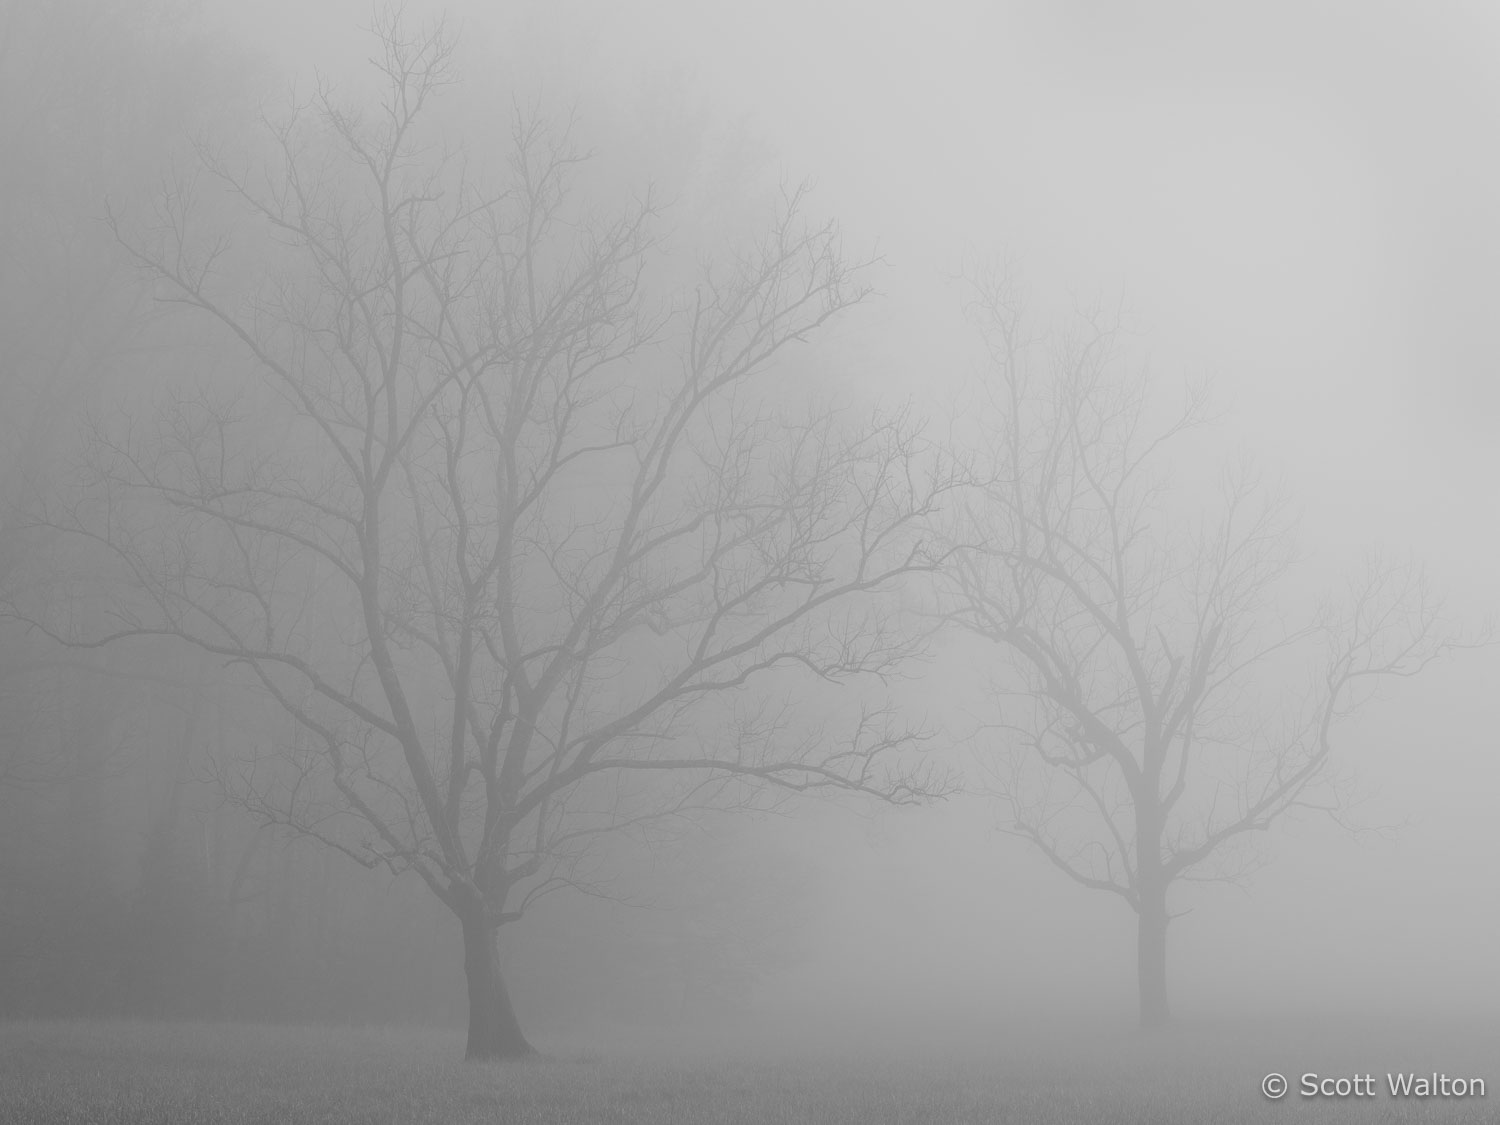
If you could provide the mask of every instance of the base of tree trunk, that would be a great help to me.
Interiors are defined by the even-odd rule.
[[[463,919],[465,966],[468,985],[469,1019],[466,1059],[470,1061],[500,1061],[528,1056],[536,1052],[522,1032],[500,971],[496,929],[480,920]]]
[[[536,1050],[522,1037],[518,1043],[478,1046],[471,1042],[466,1049],[465,1060],[469,1062],[494,1062],[511,1060],[536,1055]]]
[[[1146,1031],[1160,1030],[1168,1026],[1170,1022],[1167,982],[1167,933],[1169,918],[1164,900],[1160,900],[1140,911],[1138,919],[1138,978],[1141,1028]]]

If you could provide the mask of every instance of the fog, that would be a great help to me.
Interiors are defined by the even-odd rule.
[[[1494,559],[1500,544],[1500,346],[1490,325],[1500,293],[1500,16],[1487,4],[981,4],[409,3],[398,25],[361,2],[139,5],[93,0],[0,0],[0,501],[0,1015],[467,1027],[470,1057],[705,1041],[926,1050],[1035,1035],[1129,1040],[1140,1024],[1218,1027],[1494,1020],[1500,909]],[[1149,988],[1152,902],[1163,908],[1165,999]],[[1186,394],[1189,423],[1135,475],[1136,439],[1170,431]]]

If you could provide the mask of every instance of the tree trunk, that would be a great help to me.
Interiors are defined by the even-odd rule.
[[[1142,895],[1138,912],[1138,979],[1141,1027],[1148,1030],[1163,1028],[1170,1021],[1167,988],[1167,931],[1169,919],[1164,888],[1155,893]]]
[[[520,1057],[534,1052],[524,1036],[515,1015],[501,974],[498,956],[497,930],[482,917],[471,914],[462,918],[466,976],[468,987],[469,1021],[466,1055],[467,1060],[496,1060]]]

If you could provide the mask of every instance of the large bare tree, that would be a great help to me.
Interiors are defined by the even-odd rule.
[[[948,617],[996,646],[1002,660],[995,700],[1000,720],[983,740],[1011,831],[1028,841],[1073,882],[1120,897],[1137,916],[1140,1020],[1148,1028],[1168,1021],[1167,942],[1174,887],[1185,881],[1241,878],[1260,858],[1249,840],[1295,808],[1319,808],[1341,816],[1349,796],[1347,780],[1330,769],[1335,729],[1383,678],[1414,675],[1461,641],[1444,629],[1418,569],[1371,564],[1342,604],[1300,596],[1306,610],[1297,622],[1293,527],[1284,507],[1243,466],[1224,472],[1215,490],[1185,471],[1195,455],[1184,440],[1208,421],[1205,394],[1191,390],[1180,412],[1165,411],[1145,376],[1128,367],[1118,318],[1085,310],[1063,331],[1043,331],[1028,320],[1022,288],[1004,266],[977,272],[969,282],[969,310],[988,343],[987,407],[970,416],[978,425],[977,487],[960,536],[968,544],[949,573]]]
[[[669,292],[661,287],[683,270],[658,237],[662,217],[650,194],[606,212],[607,183],[561,131],[523,114],[507,134],[508,162],[493,184],[428,129],[434,97],[455,78],[449,39],[389,21],[378,30],[378,104],[356,110],[325,91],[270,125],[266,156],[201,149],[202,168],[161,195],[150,219],[116,223],[121,242],[169,301],[220,327],[227,342],[151,421],[101,427],[82,489],[44,521],[110,557],[127,580],[115,589],[115,627],[90,635],[29,615],[68,644],[110,644],[145,635],[171,635],[253,676],[293,720],[295,735],[226,773],[226,788],[261,818],[320,839],[366,865],[416,872],[461,924],[469,1001],[468,1056],[491,1059],[529,1052],[502,979],[496,933],[545,893],[570,884],[599,889],[598,834],[653,823],[697,806],[751,803],[768,791],[848,790],[899,803],[932,790],[926,769],[906,753],[919,738],[871,694],[827,685],[896,668],[916,643],[885,597],[903,577],[938,565],[919,533],[946,490],[904,418],[846,424],[838,412],[793,406],[795,384],[763,377],[867,291],[833,227],[805,221],[802,192],[791,192],[760,236]],[[237,203],[245,223],[225,234],[198,232],[195,204],[213,189]]]

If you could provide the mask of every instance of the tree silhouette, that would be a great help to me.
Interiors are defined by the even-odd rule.
[[[1195,390],[1177,415],[1160,418],[1146,379],[1125,369],[1118,322],[1098,313],[1081,314],[1072,331],[1052,334],[1031,329],[1021,288],[1003,267],[978,273],[970,282],[969,311],[988,341],[990,410],[982,415],[974,496],[958,536],[968,544],[949,573],[947,616],[1003,653],[994,763],[1008,830],[1025,839],[1074,882],[1121,898],[1138,917],[1138,975],[1141,1023],[1151,1028],[1168,1022],[1167,943],[1172,888],[1185,881],[1240,878],[1257,860],[1246,840],[1294,809],[1312,807],[1339,815],[1345,795],[1329,768],[1335,728],[1383,678],[1414,675],[1463,641],[1442,629],[1438,607],[1417,568],[1371,564],[1341,607],[1330,604],[1288,628],[1277,600],[1295,560],[1292,520],[1244,467],[1227,471],[1205,515],[1189,517],[1183,478],[1171,476],[1167,460],[1178,440],[1207,421],[1206,395]]]

